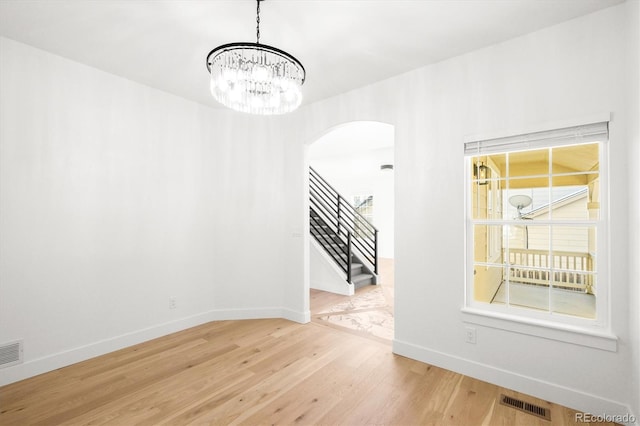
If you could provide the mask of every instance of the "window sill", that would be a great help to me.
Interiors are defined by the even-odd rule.
[[[461,310],[464,322],[539,337],[613,352],[617,352],[617,336],[609,332],[598,330],[591,330],[576,326],[555,323],[496,312],[492,312],[470,307],[463,307]]]

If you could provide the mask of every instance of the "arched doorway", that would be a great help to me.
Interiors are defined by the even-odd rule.
[[[352,283],[345,281],[345,275],[315,237],[309,237],[309,262],[310,308],[312,321],[387,342],[393,338],[393,304],[394,276],[393,272],[394,242],[394,125],[370,121],[356,121],[334,127],[313,141],[309,147],[306,158],[307,164],[338,193],[353,206],[360,216],[370,221],[377,230],[377,252],[378,272],[373,280],[359,283],[357,279],[366,275],[358,275]],[[359,231],[355,229],[356,238]]]

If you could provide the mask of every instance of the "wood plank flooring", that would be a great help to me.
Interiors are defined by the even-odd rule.
[[[574,425],[574,411],[413,360],[392,354],[389,345],[314,323],[304,325],[280,319],[213,322],[144,343],[0,388],[0,425],[143,425],[230,424],[247,425],[270,424],[295,425],[549,425],[549,422],[501,405],[497,401],[501,392],[551,409],[552,425]]]

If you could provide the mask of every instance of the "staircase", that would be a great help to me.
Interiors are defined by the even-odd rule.
[[[310,231],[317,242],[345,274],[346,281],[358,288],[366,285],[377,284],[378,280],[378,269],[377,242],[378,230],[365,218],[323,178],[312,168],[310,168]]]

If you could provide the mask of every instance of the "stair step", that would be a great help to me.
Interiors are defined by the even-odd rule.
[[[340,247],[342,248],[346,246],[346,244],[342,242],[337,242],[329,235],[324,235],[327,237],[325,238],[321,235],[316,235],[316,237],[320,237],[318,239],[322,246],[327,246]]]
[[[352,280],[351,281],[356,289],[366,286],[375,284],[374,283],[374,279],[373,275],[364,273],[360,274],[358,274],[354,276],[352,276]]]
[[[334,238],[338,238],[334,235],[336,234],[327,233],[323,233],[317,232],[312,231],[312,234],[317,237],[320,237],[329,239],[333,240]]]
[[[313,234],[316,235],[320,237],[331,239],[336,238],[335,235],[336,234],[324,233],[317,233]]]
[[[351,263],[351,270],[352,274],[357,275],[361,273],[362,272],[363,264],[359,263]]]
[[[373,274],[363,273],[362,274],[358,274],[352,277],[351,281],[355,284],[365,280],[373,278]]]

